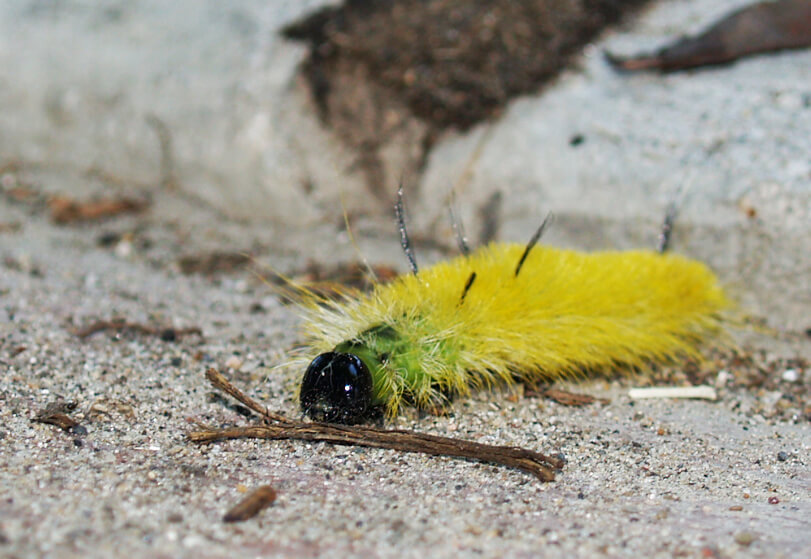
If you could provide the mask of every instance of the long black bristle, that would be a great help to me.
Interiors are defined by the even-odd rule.
[[[406,227],[403,202],[403,184],[401,182],[398,188],[396,201],[394,208],[400,234],[400,238],[401,246],[409,262],[410,268],[414,274],[418,274],[418,267],[411,246]]]
[[[462,221],[456,214],[454,207],[455,200],[452,199],[449,209],[450,218],[453,230],[455,234],[458,246],[461,254],[466,255],[470,254],[470,249]]]
[[[677,203],[671,202],[668,206],[659,236],[656,251],[661,254],[667,251],[669,248],[672,235],[673,226],[678,213]]]
[[[533,247],[536,245],[542,235],[544,230],[550,221],[552,214],[548,214],[527,244],[525,249],[517,265],[514,273],[514,277],[517,277],[524,263]]]
[[[468,278],[464,287],[460,300],[459,304],[461,305],[464,301],[465,297],[472,286],[477,276],[475,271],[473,271]]]

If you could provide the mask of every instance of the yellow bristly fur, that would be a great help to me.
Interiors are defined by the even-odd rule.
[[[305,302],[307,356],[311,358],[349,340],[361,340],[379,360],[369,365],[374,379],[376,400],[393,416],[405,401],[419,407],[433,406],[456,394],[466,395],[473,388],[498,382],[511,383],[517,378],[552,379],[596,371],[605,372],[619,367],[636,368],[697,354],[702,341],[722,331],[722,314],[732,306],[715,276],[704,264],[676,255],[643,251],[584,253],[541,246],[534,246],[516,278],[515,271],[525,247],[517,244],[495,244],[377,287],[371,294],[337,300]],[[464,288],[475,271],[475,279],[463,298]]]

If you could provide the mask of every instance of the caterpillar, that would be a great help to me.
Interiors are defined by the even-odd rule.
[[[369,294],[346,293],[329,299],[311,295],[300,302],[304,316],[304,357],[309,363],[301,383],[299,398],[302,411],[315,420],[354,424],[368,419],[381,410],[389,417],[395,416],[405,404],[424,409],[443,405],[456,396],[466,396],[478,388],[521,381],[534,382],[625,368],[642,369],[654,363],[669,363],[681,357],[697,356],[704,341],[724,331],[724,314],[733,306],[715,274],[703,263],[666,251],[673,214],[667,215],[658,250],[609,251],[589,253],[538,245],[546,220],[527,244],[492,243],[470,253],[464,246],[462,255],[418,271],[406,232],[400,190],[396,207],[402,244],[414,272],[384,284],[377,284]]]

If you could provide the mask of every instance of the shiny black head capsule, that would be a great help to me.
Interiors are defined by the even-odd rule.
[[[372,377],[367,367],[361,359],[355,355],[348,353],[327,352],[318,356],[310,363],[303,378],[300,393],[301,410],[313,420],[348,424],[357,423],[364,420],[372,409]]]

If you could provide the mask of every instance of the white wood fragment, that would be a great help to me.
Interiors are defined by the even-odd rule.
[[[713,400],[717,400],[717,393],[713,387],[706,385],[699,386],[679,387],[662,387],[634,388],[629,390],[629,396],[633,399],[658,398],[692,398]]]

